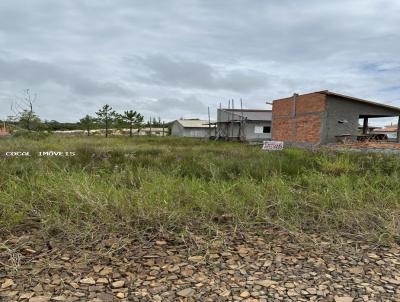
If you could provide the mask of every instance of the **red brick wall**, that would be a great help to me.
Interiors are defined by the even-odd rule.
[[[291,115],[292,111],[292,98],[286,98],[288,99],[284,99],[276,101],[273,102],[272,114],[276,116],[287,116]]]
[[[321,112],[325,111],[325,101],[326,95],[318,93],[311,93],[313,94],[309,94],[298,96],[296,99],[296,114],[307,113],[317,112]]]
[[[320,142],[320,133],[322,124],[321,115],[325,110],[325,102],[326,98],[325,94],[315,93],[296,96],[296,109],[295,118],[292,117],[293,103],[293,97],[273,101],[272,118],[272,139],[286,142],[305,143],[309,143],[316,144]]]
[[[303,116],[296,117],[295,121],[296,131],[296,137],[295,141],[301,143],[319,143],[320,141],[321,118],[317,115],[309,115]]]
[[[276,118],[278,119],[273,119],[272,124],[272,138],[273,140],[286,141],[291,141],[292,139],[292,130],[291,119],[285,118]]]

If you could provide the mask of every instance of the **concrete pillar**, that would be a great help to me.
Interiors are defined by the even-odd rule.
[[[291,123],[291,131],[292,141],[293,143],[296,142],[296,132],[297,134],[296,125],[296,105],[298,94],[296,93],[294,93],[292,99],[292,106]]]
[[[368,117],[364,117],[363,122],[363,134],[367,134],[368,130]]]

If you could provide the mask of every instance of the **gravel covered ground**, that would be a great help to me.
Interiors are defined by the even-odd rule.
[[[333,244],[318,237],[311,236],[301,242],[277,231],[263,234],[231,234],[209,241],[193,235],[189,243],[182,238],[162,237],[139,241],[127,239],[108,239],[77,249],[65,243],[40,239],[34,235],[3,238],[1,244],[0,265],[0,301],[28,301],[32,302],[49,301],[339,301],[400,301],[400,250],[398,246],[383,248],[348,240]]]

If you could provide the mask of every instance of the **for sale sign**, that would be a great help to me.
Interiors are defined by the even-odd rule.
[[[263,143],[262,150],[282,150],[284,146],[284,142],[282,141],[264,141]]]

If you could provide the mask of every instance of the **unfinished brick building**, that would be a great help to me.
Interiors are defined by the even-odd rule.
[[[295,145],[317,145],[337,142],[338,138],[343,136],[354,137],[360,134],[358,128],[360,119],[363,119],[363,134],[367,133],[369,118],[388,117],[396,116],[400,118],[400,108],[379,103],[368,101],[331,92],[326,90],[307,94],[299,95],[295,94],[291,97],[275,100],[273,101],[272,118],[272,139]],[[400,133],[398,128],[397,140],[400,140]]]

